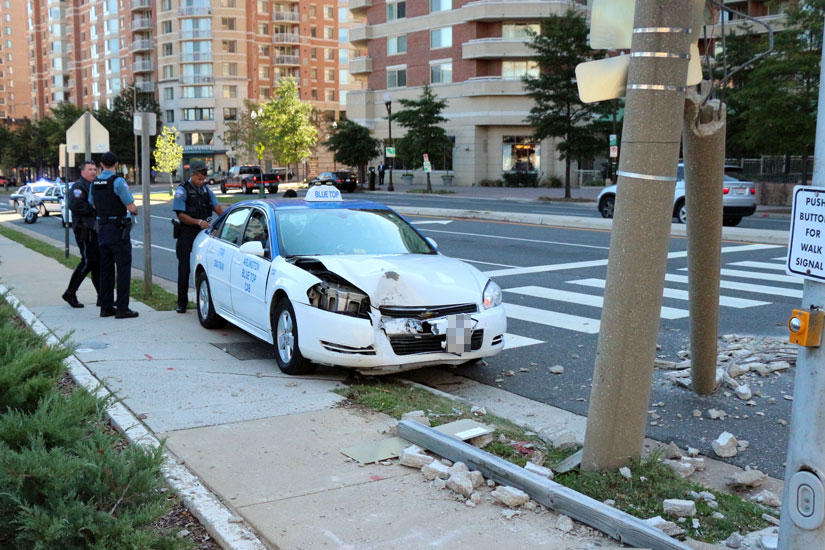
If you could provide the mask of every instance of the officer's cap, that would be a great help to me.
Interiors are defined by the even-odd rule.
[[[109,151],[102,155],[101,160],[101,164],[105,166],[109,166],[110,167],[115,165],[118,161],[117,156],[113,152]]]
[[[203,162],[192,162],[190,165],[190,172],[194,174],[195,173],[201,173],[205,174],[209,171],[206,166]]]

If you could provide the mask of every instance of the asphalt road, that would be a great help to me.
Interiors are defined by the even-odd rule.
[[[460,375],[580,414],[587,412],[597,339],[610,237],[610,232],[478,221],[413,218],[413,222],[428,236],[436,240],[441,253],[462,259],[487,272],[502,286],[508,315],[508,349],[481,366],[459,369]],[[647,432],[650,437],[697,448],[712,456],[709,443],[725,430],[750,441],[750,449],[731,460],[740,466],[751,465],[775,476],[782,476],[789,426],[779,424],[779,419],[790,421],[791,402],[781,398],[783,393],[793,394],[793,371],[764,380],[756,407],[749,407],[734,396],[725,396],[722,390],[712,397],[700,397],[662,380],[662,372],[656,371],[650,403],[665,402],[665,406],[654,409],[661,418]],[[786,253],[785,247],[724,242],[723,265],[723,296],[748,300],[737,304],[745,307],[721,307],[719,334],[731,333],[785,337],[785,322],[792,308],[799,306],[802,283],[782,278],[781,259]],[[176,279],[176,263],[171,228],[171,202],[152,206],[153,273],[169,280]],[[687,300],[667,296],[664,301],[670,318],[662,318],[660,331],[661,359],[677,360],[676,352],[689,348]],[[671,238],[666,287],[674,291],[686,291],[686,239]],[[63,233],[59,218],[51,216],[25,227],[62,241]],[[484,208],[553,208],[579,212],[591,207],[524,204],[499,201]],[[143,221],[139,221],[133,232],[133,266],[143,267]],[[724,421],[693,417],[693,410],[724,409],[730,415]],[[431,206],[465,208],[467,204],[479,204],[478,200],[445,199],[443,204],[426,203]],[[387,204],[422,205],[415,196],[386,199]],[[556,364],[564,366],[564,375],[551,375],[548,369]],[[761,285],[759,293],[747,284]],[[776,398],[776,404],[768,404],[768,397]],[[24,227],[22,219],[10,222]]]

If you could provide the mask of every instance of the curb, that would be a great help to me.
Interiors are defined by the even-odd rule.
[[[238,517],[217,498],[182,462],[169,452],[164,450],[164,462],[162,469],[164,476],[168,482],[181,496],[189,511],[195,515],[210,535],[224,548],[231,550],[268,550],[268,548],[251,529],[242,523],[235,522]],[[115,399],[107,408],[106,413],[111,422],[127,439],[130,443],[157,449],[162,443],[148,430],[123,403]],[[78,384],[99,397],[117,397],[73,354],[67,360],[71,377]],[[54,345],[60,343],[57,337],[1,283],[0,294],[4,294],[7,300],[18,312],[21,317],[38,335],[47,336],[47,343]]]

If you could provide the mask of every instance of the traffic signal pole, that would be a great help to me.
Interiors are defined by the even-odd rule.
[[[692,0],[636,0],[629,68],[617,195],[608,265],[604,304],[589,408],[582,463],[584,470],[600,470],[618,467],[641,455],[646,424],[672,218],[672,206],[680,142],[689,56]]]
[[[726,120],[725,105],[716,99],[703,104],[703,96],[698,93],[690,93],[685,100],[683,142],[685,181],[691,183],[685,186],[687,217],[689,293],[692,387],[698,395],[711,395],[716,389],[717,350],[723,210],[723,190]]]

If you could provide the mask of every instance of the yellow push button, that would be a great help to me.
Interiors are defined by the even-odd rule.
[[[793,310],[792,314],[788,322],[788,326],[790,334],[789,338],[790,342],[801,346],[810,347],[819,347],[821,343],[823,324],[825,324],[825,312],[818,309],[808,311],[800,310]]]

